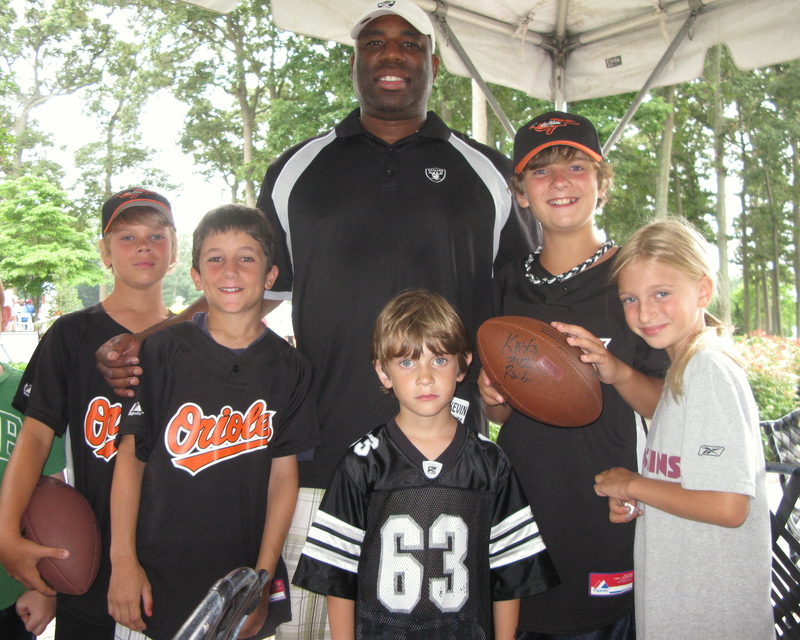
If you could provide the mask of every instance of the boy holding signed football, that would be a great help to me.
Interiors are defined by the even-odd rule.
[[[274,234],[261,212],[239,205],[225,205],[206,214],[194,232],[192,278],[208,301],[209,311],[148,337],[143,343],[140,355],[143,371],[135,400],[128,401],[120,429],[120,446],[112,490],[112,574],[108,606],[126,637],[146,636],[158,640],[170,640],[214,583],[241,565],[269,571],[270,577],[258,606],[247,618],[239,636],[261,638],[274,634],[275,627],[289,618],[288,579],[280,553],[294,510],[298,486],[296,454],[314,447],[318,442],[316,411],[310,396],[311,370],[305,358],[260,322],[263,291],[270,288],[278,272],[273,264]]]
[[[661,381],[640,372],[656,374],[667,366],[666,355],[651,349],[628,328],[614,287],[608,284],[609,259],[617,249],[603,238],[594,224],[594,212],[602,205],[612,184],[613,171],[604,159],[596,130],[585,117],[561,112],[550,112],[533,119],[517,131],[514,148],[515,173],[510,183],[520,205],[528,209],[542,227],[543,246],[534,253],[504,267],[494,276],[493,307],[494,314],[526,316],[549,322],[571,337],[568,342],[585,350],[584,361],[596,364],[602,383],[604,409],[596,422],[579,428],[560,428],[540,423],[510,408],[482,371],[480,378],[481,393],[490,419],[503,425],[498,440],[521,480],[562,583],[555,588],[521,600],[518,640],[567,636],[588,640],[599,638],[633,639],[633,527],[623,534],[609,522],[607,503],[598,499],[593,490],[595,474],[613,466],[637,467],[637,445],[644,442],[635,414],[652,415],[661,389]],[[641,394],[630,407],[625,392],[632,379],[641,379],[649,393]]]

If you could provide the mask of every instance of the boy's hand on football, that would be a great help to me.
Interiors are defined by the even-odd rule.
[[[580,357],[583,362],[592,364],[598,373],[601,382],[608,384],[614,384],[624,372],[620,361],[609,352],[602,341],[584,328],[579,326],[557,322],[551,322],[552,326],[566,335],[569,344],[580,348],[585,353]]]
[[[483,368],[482,368],[479,375],[478,382],[480,393],[484,403],[487,407],[491,407],[501,405],[505,405],[506,401],[505,397],[496,389]]]
[[[65,549],[47,547],[26,539],[19,535],[14,536],[5,536],[0,542],[0,561],[9,575],[21,583],[28,589],[35,590],[45,596],[53,597],[57,593],[42,579],[37,566],[40,559],[45,558],[65,559],[69,557],[69,551]]]

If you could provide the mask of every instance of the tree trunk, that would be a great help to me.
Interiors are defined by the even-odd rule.
[[[792,138],[791,143],[793,152],[791,162],[793,178],[792,185],[793,230],[792,231],[794,248],[793,255],[794,278],[795,294],[795,329],[794,336],[800,339],[800,161],[798,161],[798,153],[800,153],[800,141],[796,138]]]
[[[657,178],[655,197],[655,218],[664,219],[668,216],[669,188],[669,180],[672,161],[672,153],[674,133],[674,101],[675,89],[674,85],[665,88],[665,99],[670,108],[664,126],[658,159],[659,168]]]
[[[715,213],[717,224],[717,244],[719,256],[719,314],[724,321],[730,322],[730,284],[728,266],[728,247],[726,205],[725,198],[725,186],[726,170],[724,162],[724,134],[723,103],[721,91],[721,45],[715,45],[711,51],[713,67],[714,97],[714,117],[713,121],[714,135],[714,161],[717,185],[716,209]]]
[[[739,219],[741,261],[742,265],[743,299],[742,306],[742,330],[746,334],[751,331],[751,267],[749,247],[748,213],[747,204],[748,184],[747,175],[749,154],[747,153],[743,131],[741,106],[737,104],[737,109],[739,113],[739,132],[740,160],[742,164],[742,185],[740,193],[741,213]]]
[[[483,144],[488,144],[488,127],[487,104],[486,98],[475,80],[472,80],[471,84],[472,90],[472,137],[477,141]]]

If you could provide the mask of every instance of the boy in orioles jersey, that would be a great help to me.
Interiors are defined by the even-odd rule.
[[[321,502],[294,577],[294,584],[327,596],[331,640],[512,640],[517,624],[520,597],[535,594],[559,583],[523,490],[503,453],[495,444],[461,424],[450,412],[456,384],[465,377],[472,354],[464,325],[448,302],[437,294],[424,290],[405,291],[387,304],[378,318],[372,341],[373,364],[383,386],[397,397],[400,407],[397,417],[354,444],[339,464]]]
[[[270,579],[255,610],[246,619],[238,637],[263,638],[273,634],[277,625],[291,618],[286,571],[280,555],[299,491],[296,454],[314,448],[319,442],[315,404],[310,394],[311,370],[307,359],[261,323],[261,301],[276,277],[273,230],[260,211],[239,205],[225,205],[206,214],[194,232],[192,279],[208,300],[208,312],[149,336],[142,344],[140,356],[143,372],[135,399],[127,400],[119,433],[119,449],[111,496],[112,526],[112,574],[108,600],[119,638],[171,639],[214,583],[235,568],[246,566],[269,571]]]
[[[102,210],[102,239],[99,246],[102,260],[114,275],[113,292],[99,304],[60,317],[44,335],[24,373],[13,405],[26,416],[4,476],[0,498],[0,560],[8,572],[29,588],[54,597],[55,593],[42,579],[35,565],[43,557],[65,558],[66,550],[43,547],[20,537],[20,521],[50,451],[55,436],[69,435],[72,470],[71,483],[86,497],[97,516],[102,533],[103,549],[98,576],[86,595],[59,595],[56,612],[56,640],[109,640],[114,634],[114,621],[108,614],[106,597],[110,573],[109,549],[110,535],[109,495],[116,452],[115,442],[121,406],[95,366],[94,353],[103,342],[121,332],[140,332],[166,319],[169,314],[162,301],[162,279],[176,259],[177,250],[175,230],[169,201],[160,194],[145,189],[133,188],[117,193],[106,201]]]

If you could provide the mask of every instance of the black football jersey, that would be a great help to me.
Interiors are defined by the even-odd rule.
[[[376,429],[352,446],[340,463],[322,501],[294,577],[294,583],[314,592],[356,600],[356,639],[411,640],[488,639],[493,637],[492,602],[536,594],[558,582],[530,507],[505,455],[495,444],[460,424],[450,447],[435,461],[425,460],[394,422]]]

